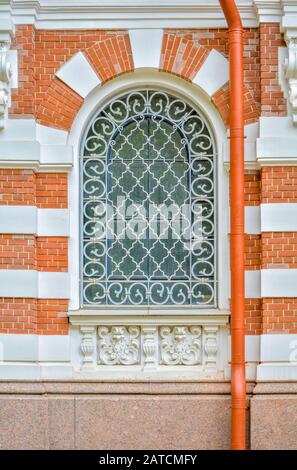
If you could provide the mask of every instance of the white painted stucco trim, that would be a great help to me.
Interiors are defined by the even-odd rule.
[[[66,145],[68,133],[65,131],[52,128],[37,124],[34,119],[7,119],[6,126],[0,133],[0,168],[29,168],[40,171],[66,171],[71,168],[73,159],[71,146]]]
[[[245,233],[253,235],[262,233],[261,232],[261,211],[260,206],[245,206]]]
[[[91,90],[101,83],[101,81],[93,69],[89,62],[85,56],[82,52],[78,52],[73,56],[56,71],[55,75],[62,81],[83,98],[85,98]]]
[[[260,362],[295,362],[297,365],[297,334],[291,334],[282,333],[278,334],[269,334],[261,335],[260,350]]]
[[[130,41],[131,45],[133,60],[135,69],[139,68],[148,67],[159,68],[163,36],[163,30],[161,29],[152,30],[152,29],[138,29],[134,30],[129,30]]]
[[[258,270],[245,271],[245,298],[276,298],[289,297],[287,298],[297,297],[297,269],[264,269]]]
[[[297,232],[297,203],[270,203],[268,204],[261,204],[261,232]]]
[[[5,234],[34,234],[38,236],[69,236],[69,209],[52,209],[38,208],[34,206],[0,206],[0,233]]]
[[[0,271],[0,297],[23,298],[67,299],[69,298],[69,275],[65,272],[38,272],[34,270],[8,270],[4,269]]]
[[[270,297],[274,298],[279,297],[297,297],[297,269],[263,269],[261,272],[261,298]]]
[[[0,334],[0,362],[16,361],[25,362],[66,362],[70,360],[70,339],[69,335],[45,335],[23,334]]]
[[[193,83],[197,84],[209,97],[213,96],[222,86],[228,82],[229,78],[229,62],[221,53],[214,49],[213,48],[203,63],[193,80]]]
[[[259,270],[254,270],[250,271],[245,271],[245,298],[257,298],[255,299],[261,298],[261,271]]]
[[[260,126],[259,137],[257,140],[257,160],[260,166],[271,165],[283,166],[292,165],[297,165],[297,154],[296,150],[297,146],[297,141],[296,128],[293,124],[291,116],[284,117],[273,116],[269,117],[261,117],[259,121]]]
[[[94,0],[78,0],[68,1],[54,0],[49,8],[48,2],[41,0],[28,0],[19,7],[18,0],[12,0],[11,5],[12,17],[14,24],[34,24],[37,28],[46,29],[114,29],[145,28],[203,28],[226,27],[226,22],[222,11],[218,2],[213,0],[103,0],[99,2]],[[252,0],[238,0],[237,4],[245,27],[258,27],[258,17]]]

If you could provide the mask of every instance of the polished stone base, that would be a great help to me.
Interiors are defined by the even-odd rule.
[[[230,445],[230,385],[226,382],[156,382],[152,383],[96,382],[0,382],[0,449],[162,449],[166,450],[183,449],[228,449]],[[251,409],[251,416],[248,412],[248,447],[250,441],[252,449],[297,449],[296,429],[297,425],[297,396],[292,387],[285,389],[286,394],[277,393],[282,384],[278,384],[278,389],[266,387],[261,392],[261,387],[248,384],[248,404]]]

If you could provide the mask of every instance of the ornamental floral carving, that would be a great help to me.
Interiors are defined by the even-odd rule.
[[[8,110],[10,89],[10,82],[12,73],[11,70],[11,66],[8,60],[8,50],[10,46],[10,41],[0,41],[0,129],[4,128]]]
[[[195,365],[201,363],[201,328],[197,326],[188,327],[180,326],[174,327],[160,327],[160,354],[161,358],[160,363],[164,365]]]
[[[98,363],[104,365],[132,365],[140,363],[140,327],[129,327],[119,326],[105,327],[98,327],[98,334],[99,338],[98,343]]]
[[[95,327],[91,326],[81,326],[80,331],[82,335],[81,345],[80,346],[83,357],[82,364],[83,362],[83,367],[88,367],[92,366],[95,361],[94,360],[95,346],[94,348],[95,341],[94,339],[95,335]]]
[[[216,367],[218,347],[218,341],[217,337],[218,331],[218,327],[216,326],[205,326],[203,331],[204,337],[205,363],[207,367]]]
[[[157,347],[157,327],[147,326],[142,328],[142,332],[143,340],[142,344],[142,348],[144,355],[144,367],[147,368],[153,368],[155,367],[157,358],[156,357],[158,348]]]
[[[285,63],[286,78],[288,83],[288,97],[292,113],[293,121],[294,124],[297,125],[297,37],[287,37],[286,40],[288,48],[288,56]]]

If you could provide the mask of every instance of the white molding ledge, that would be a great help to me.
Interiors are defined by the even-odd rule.
[[[11,14],[14,24],[35,24],[36,28],[49,29],[122,29],[145,28],[203,28],[226,27],[226,22],[218,1],[213,0],[103,0],[99,2],[95,0],[74,0],[70,2],[66,0],[54,0],[50,2],[46,0],[10,0]],[[236,0],[245,27],[257,27],[258,19],[252,0]]]
[[[69,236],[69,209],[50,209],[38,208],[34,206],[0,206],[0,233],[5,234],[35,234],[38,236]]]
[[[39,171],[46,171],[63,172],[71,169],[73,161],[73,151],[72,146],[67,144],[68,132],[40,125],[31,119],[8,119],[6,128],[0,132],[0,168],[27,168]]]
[[[69,274],[65,272],[39,272],[32,270],[0,270],[0,297],[23,298],[68,299],[69,298],[70,288]]]
[[[257,161],[260,166],[269,166],[273,165],[280,166],[293,166],[297,165],[297,136],[296,127],[293,125],[291,117],[281,117],[273,116],[271,117],[261,117],[259,122],[260,124],[259,138],[257,140],[257,149],[256,153],[257,157]]]

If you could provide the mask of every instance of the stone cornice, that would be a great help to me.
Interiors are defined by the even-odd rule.
[[[191,28],[226,27],[226,22],[218,0],[124,0],[120,1],[106,0],[99,1],[93,0],[80,1],[76,0],[12,0],[8,1],[2,0],[0,6],[4,4],[10,9],[14,24],[22,24],[29,23],[34,24],[39,28],[96,28],[100,27],[105,28],[120,28],[143,27],[142,20],[148,28],[162,27],[187,27]],[[238,0],[237,4],[245,26],[249,27],[257,26],[257,16],[253,0]]]

